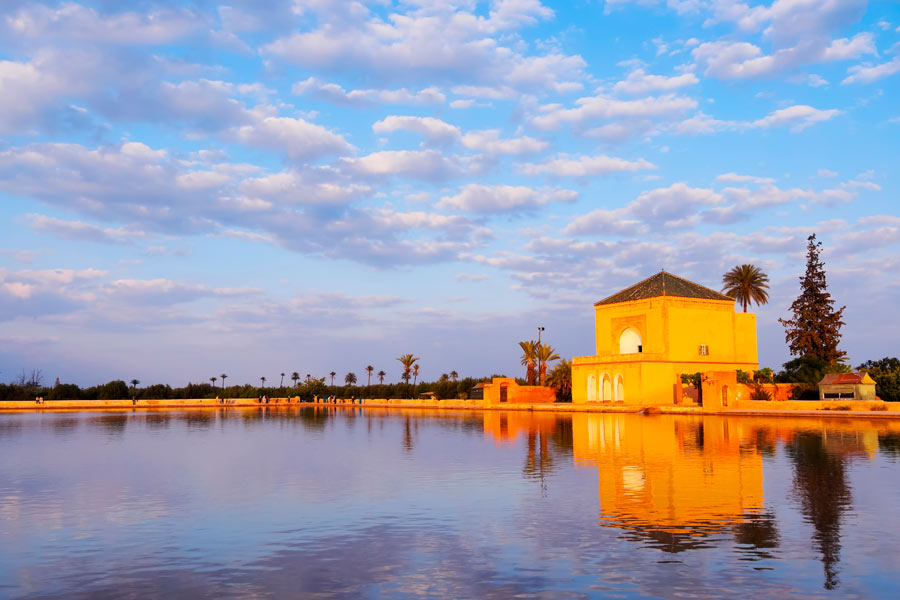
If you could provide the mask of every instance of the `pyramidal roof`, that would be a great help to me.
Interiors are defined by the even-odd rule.
[[[733,298],[719,292],[666,272],[662,271],[596,303],[594,306],[619,303],[662,296],[667,296],[728,301],[734,302]]]

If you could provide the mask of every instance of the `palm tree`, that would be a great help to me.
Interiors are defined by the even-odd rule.
[[[754,302],[758,305],[767,304],[768,298],[769,278],[760,268],[750,264],[743,264],[735,267],[723,275],[723,285],[722,292],[732,297],[743,306],[743,312],[747,312],[748,303]]]
[[[372,374],[374,371],[374,367],[370,365],[365,368],[365,369],[368,375],[368,381],[367,386],[371,385],[371,378]]]
[[[294,387],[297,387],[297,383],[301,377],[300,376],[298,372],[293,372],[291,376],[291,378],[294,383]]]
[[[330,371],[331,383],[332,388],[334,385],[334,377],[336,376],[336,372],[332,371],[331,373]],[[307,375],[307,378],[309,378],[309,375]]]
[[[280,372],[281,379],[279,388],[283,388],[283,381],[285,374],[283,371],[281,374]]]
[[[400,361],[403,366],[403,372],[402,377],[407,384],[411,374],[412,366],[420,359],[412,354],[405,354],[395,360]]]
[[[526,381],[528,385],[535,385],[535,361],[537,353],[537,343],[533,340],[519,342],[520,348],[522,349],[523,353],[521,360],[521,364],[527,366],[526,375]]]
[[[558,399],[571,399],[572,382],[571,365],[571,360],[562,359],[552,370],[548,375],[547,380],[547,384],[556,390]]]
[[[456,382],[458,377],[458,373],[454,370],[452,371],[451,371],[449,375],[451,380],[455,382]]]
[[[223,391],[225,388],[225,379],[227,378],[227,374],[224,373],[219,375],[223,383]]]
[[[416,380],[419,373],[419,365],[414,363],[413,368],[414,382],[413,384],[414,388],[416,384]]]
[[[403,365],[403,370],[402,377],[408,386],[409,380],[413,366],[419,359],[412,354],[406,354],[396,359]]]
[[[262,376],[264,377],[260,377],[261,383],[261,387],[265,387],[266,377]]]
[[[354,373],[350,372],[345,375],[344,381],[345,380],[346,385],[352,385],[356,384],[357,380],[357,376]]]
[[[310,374],[306,374],[306,378],[305,380],[307,384],[309,384],[311,376]]]
[[[547,363],[561,359],[560,355],[549,345],[545,344],[540,344],[537,348],[536,354],[540,364],[539,371],[539,385],[541,386],[545,385],[546,372],[547,368]]]
[[[214,377],[216,376],[210,378],[210,380],[212,385],[215,386],[215,382],[217,381],[218,377]]]
[[[140,381],[136,379],[133,379],[129,382],[132,384],[133,392],[133,393],[136,392],[136,387],[140,382]]]
[[[386,374],[383,370],[380,370],[377,374],[378,379],[379,377],[379,383],[383,385]]]

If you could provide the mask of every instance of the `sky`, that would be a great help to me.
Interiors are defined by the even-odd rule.
[[[461,376],[524,375],[517,342],[538,337],[567,357],[593,354],[593,303],[663,269],[719,290],[723,273],[742,262],[760,266],[771,277],[770,304],[757,308],[760,364],[777,368],[790,357],[778,317],[787,317],[804,271],[807,236],[816,233],[836,307],[846,306],[842,345],[852,364],[900,354],[900,168],[900,3],[862,0],[576,0],[571,2],[442,0],[101,1],[48,3],[3,0],[0,17],[0,382],[40,368],[47,384],[56,379],[86,385],[120,378],[180,385],[227,373],[229,383],[276,381],[282,372],[318,375],[384,370],[390,382],[400,379],[400,354],[415,353],[425,380],[456,370]]]

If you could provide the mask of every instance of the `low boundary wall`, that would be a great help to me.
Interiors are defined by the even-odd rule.
[[[57,400],[38,403],[31,401],[0,401],[0,411],[11,412],[40,411],[119,410],[164,410],[242,408],[297,408],[302,407],[431,409],[477,411],[492,410],[511,411],[580,412],[706,415],[798,416],[887,418],[900,419],[900,403],[861,401],[761,401],[739,400],[727,408],[708,410],[698,407],[669,405],[544,403],[538,404],[511,403],[495,404],[479,400],[363,399],[339,399],[335,401],[302,402],[296,398],[270,398],[268,404],[255,398],[136,400]]]

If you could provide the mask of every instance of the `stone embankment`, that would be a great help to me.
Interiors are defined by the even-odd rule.
[[[696,406],[595,403],[582,404],[560,403],[545,404],[503,403],[489,403],[477,400],[366,399],[362,400],[341,399],[329,402],[304,403],[298,397],[290,398],[270,398],[266,401],[255,398],[137,400],[94,400],[0,401],[0,411],[70,411],[93,410],[171,410],[209,408],[295,408],[300,406],[333,407],[400,408],[477,411],[489,410],[557,412],[640,413],[648,415],[661,414],[759,416],[794,416],[887,418],[900,419],[900,403],[849,401],[793,401],[773,402],[740,400],[725,408],[711,410]]]

